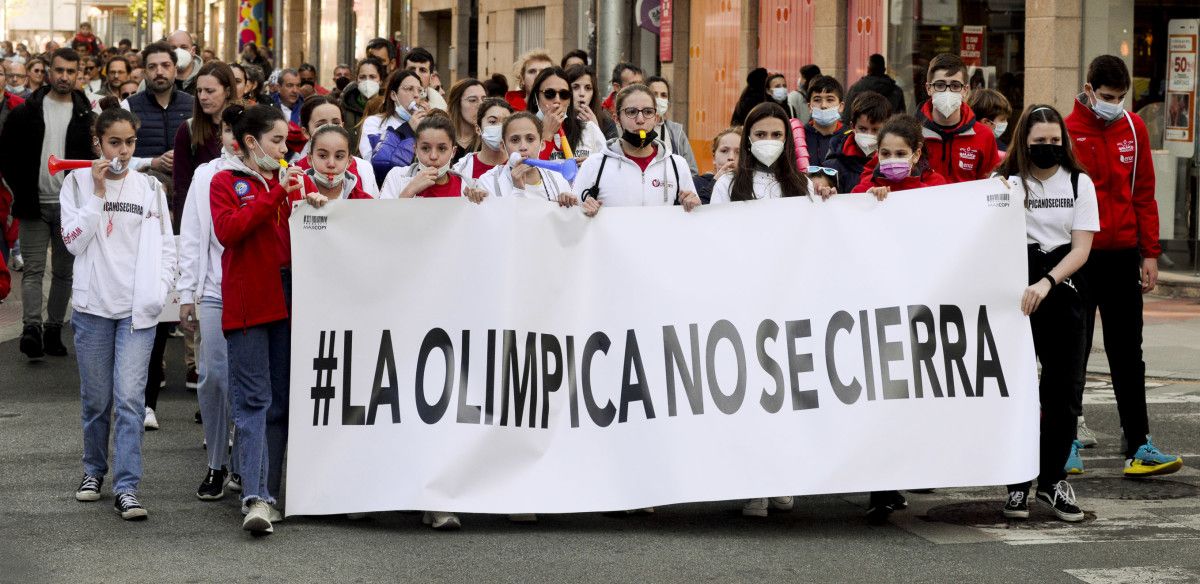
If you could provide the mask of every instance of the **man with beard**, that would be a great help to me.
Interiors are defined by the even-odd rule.
[[[22,291],[24,327],[19,348],[30,360],[41,360],[45,355],[66,356],[67,351],[61,340],[61,333],[72,286],[73,257],[66,249],[61,233],[61,213],[58,199],[64,174],[49,175],[46,162],[50,155],[70,159],[94,159],[91,130],[94,117],[84,94],[75,89],[79,73],[80,55],[72,49],[58,49],[52,54],[50,66],[47,71],[48,82],[10,114],[0,135],[0,172],[14,194],[13,215],[22,222],[19,237],[25,264]],[[42,287],[48,256],[52,264],[52,277],[44,329],[42,316],[43,296]]]
[[[120,87],[124,82],[129,80],[130,69],[128,61],[123,57],[119,56],[115,56],[106,63],[105,72],[105,81],[99,92],[100,96],[120,96]]]

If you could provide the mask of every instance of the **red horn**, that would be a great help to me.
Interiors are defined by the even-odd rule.
[[[48,172],[52,175],[65,170],[77,169],[90,167],[94,161],[88,160],[62,160],[52,155],[48,158],[47,165]]]

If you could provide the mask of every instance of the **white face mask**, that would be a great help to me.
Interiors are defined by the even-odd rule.
[[[1124,109],[1122,105],[1108,102],[1101,100],[1097,97],[1095,100],[1095,105],[1092,109],[1099,117],[1107,121],[1112,121],[1123,115]]]
[[[837,108],[815,108],[811,110],[811,119],[819,126],[826,127],[834,125],[840,118],[840,113]]]
[[[481,137],[484,143],[490,148],[494,150],[500,150],[502,143],[502,125],[486,125],[481,130]]]
[[[357,87],[361,95],[366,99],[370,99],[377,95],[380,89],[380,83],[376,80],[367,79],[359,82]]]
[[[127,165],[122,161],[118,158],[113,158],[108,169],[112,172],[117,175],[124,174],[128,169]]]
[[[863,152],[869,156],[877,149],[877,135],[855,132],[854,137],[856,143]]]
[[[10,93],[20,93],[24,91],[24,87],[20,86],[6,85],[5,90]]]
[[[1004,134],[1007,129],[1008,125],[1007,121],[1003,122],[995,122],[993,130],[994,135],[998,137]]]
[[[669,105],[669,100],[665,98],[655,98],[656,109],[658,116],[663,116],[667,112]]]
[[[192,62],[192,56],[190,52],[180,48],[175,48],[174,51],[177,57],[177,63],[176,65],[177,69],[181,71],[188,68]]]
[[[778,102],[782,102],[786,100],[788,95],[787,87],[776,87],[771,90],[771,93],[774,100]]]
[[[777,140],[759,140],[751,144],[751,154],[762,164],[769,167],[780,157],[784,149],[784,142]]]
[[[944,117],[949,117],[960,110],[963,100],[963,96],[960,92],[948,91],[935,92],[932,97],[932,104],[935,110]]]
[[[437,178],[440,179],[444,176],[450,171],[451,167],[451,163],[448,161],[445,165],[437,168]],[[430,167],[418,161],[418,172],[422,172],[432,167]]]

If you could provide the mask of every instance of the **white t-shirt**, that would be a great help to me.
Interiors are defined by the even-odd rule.
[[[1070,244],[1073,230],[1098,232],[1100,228],[1094,183],[1085,173],[1078,176],[1078,198],[1073,194],[1069,172],[1060,166],[1059,170],[1045,182],[1029,180],[1029,200],[1026,209],[1027,244],[1038,244],[1043,251],[1049,252],[1060,246]],[[1026,195],[1020,177],[1010,177],[1011,198],[1018,204],[1024,204]]]
[[[756,199],[767,199],[782,198],[783,194],[780,185],[772,173],[761,171],[755,171],[753,178],[753,191]],[[710,204],[726,203],[731,202],[731,194],[733,174],[725,174],[715,183],[710,200]],[[808,187],[807,195],[814,195],[815,191],[813,183],[810,179],[807,183]]]
[[[559,173],[542,169],[537,169],[542,183],[537,185],[526,184],[523,189],[517,189],[512,180],[511,170],[506,163],[494,167],[479,178],[476,182],[478,187],[488,191],[489,195],[500,198],[507,197],[517,197],[556,201],[561,194],[573,194],[571,186]]]
[[[91,277],[90,288],[93,292],[86,313],[111,319],[122,319],[132,315],[133,301],[133,287],[141,230],[143,223],[146,181],[139,175],[127,173],[124,179],[114,180],[105,180],[105,200],[102,207],[99,230],[93,240],[93,245],[99,246]],[[112,230],[107,229],[111,222]]]

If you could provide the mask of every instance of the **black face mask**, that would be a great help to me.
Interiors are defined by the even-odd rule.
[[[344,90],[349,83],[350,83],[350,79],[346,77],[338,77],[335,81],[335,86],[340,90]]]
[[[637,148],[642,148],[652,143],[658,136],[655,130],[646,131],[645,137],[643,140],[638,132],[624,131],[621,139]]]
[[[1049,169],[1059,164],[1065,155],[1065,149],[1063,145],[1059,144],[1034,144],[1029,147],[1029,154],[1031,162],[1040,169]]]

